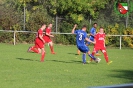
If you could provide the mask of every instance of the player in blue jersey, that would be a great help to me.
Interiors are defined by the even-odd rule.
[[[92,41],[94,41],[94,38],[96,34],[96,31],[97,23],[94,23],[93,26],[90,31],[90,36],[88,38]],[[91,42],[87,42],[86,44],[87,46],[90,45]],[[100,56],[100,55],[97,50],[96,55],[96,56]],[[78,49],[78,54],[80,54],[80,51]]]
[[[89,39],[92,41],[94,41],[94,38],[96,34],[96,31],[97,23],[94,23],[92,29],[91,27]],[[86,44],[89,45],[91,43],[89,42]]]
[[[92,41],[94,41],[95,35],[96,35],[96,31],[97,23],[94,23],[92,29],[91,27],[89,39]],[[100,55],[97,50],[96,55],[96,56],[100,56]],[[87,46],[90,45],[90,42],[87,42],[86,44]]]
[[[94,57],[90,52],[89,48],[86,46],[85,41],[87,41],[95,44],[95,42],[90,40],[90,39],[87,38],[87,34],[86,31],[87,27],[84,25],[81,30],[79,29],[80,30],[75,30],[77,26],[76,24],[75,24],[72,30],[72,33],[75,34],[76,34],[76,41],[77,47],[83,54],[82,58],[83,62],[84,65],[86,62],[86,52],[90,58],[91,57],[94,61],[99,62],[100,62],[100,59]]]

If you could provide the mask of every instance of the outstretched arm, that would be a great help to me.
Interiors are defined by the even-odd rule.
[[[96,37],[95,36],[95,34],[93,34],[94,29],[92,27],[90,31],[90,36]]]
[[[39,38],[43,41],[44,44],[45,42],[45,41],[42,36],[43,35],[39,34]]]
[[[90,35],[94,37],[96,36],[91,33],[90,34]]]
[[[96,43],[94,40],[94,42],[87,38],[85,38],[85,40],[94,44]]]
[[[46,32],[46,35],[50,37],[54,37],[54,36]]]
[[[74,34],[74,32],[77,26],[77,24],[75,24],[73,28],[71,33]]]

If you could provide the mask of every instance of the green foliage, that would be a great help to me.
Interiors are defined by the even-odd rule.
[[[106,28],[105,29],[105,30],[107,34],[108,35],[120,35],[120,33],[123,35],[133,35],[133,29],[131,28],[127,28],[122,30],[118,30],[120,29],[119,25],[120,26],[119,24],[115,24],[115,26],[109,26]],[[119,47],[119,45],[120,37],[115,37],[109,36],[106,38],[106,45],[108,46],[112,46]],[[122,46],[124,47],[128,47],[126,46],[133,48],[132,45],[133,47],[133,38],[132,40],[133,37],[122,37]]]
[[[28,13],[30,14],[29,19],[26,26],[27,30],[32,31],[37,31],[41,26],[42,25],[45,23],[45,24],[52,23],[53,19],[49,16],[48,15],[46,12],[46,11],[47,10],[43,9],[40,8],[36,10],[32,10],[32,13]]]
[[[90,16],[95,19],[98,15],[99,12],[98,11],[102,8],[104,8],[106,3],[107,3],[107,0],[101,0],[103,1],[99,0],[96,1],[92,0],[83,0],[85,1],[79,0],[56,0],[58,1],[49,0],[49,5],[50,5],[48,9],[49,9],[49,12],[53,15],[58,15],[60,18],[60,16],[63,17],[61,16],[65,17],[65,19],[69,18],[70,20],[71,18],[74,23],[80,23],[80,21],[83,21],[86,17],[88,18]]]
[[[4,43],[8,43],[13,44],[13,33],[9,33],[5,32],[7,33],[0,32],[0,44],[1,42]]]
[[[56,43],[67,44],[75,44],[75,36],[73,35],[66,35],[68,34],[64,35],[65,34],[61,35],[56,35],[55,43],[56,41]],[[70,33],[72,29],[73,25],[69,23],[65,22],[67,21],[62,21],[60,25],[59,26],[59,31],[62,33]]]
[[[15,8],[11,7],[14,6],[12,4],[6,5],[5,6],[6,3],[0,6],[0,13],[1,11],[0,18],[0,24],[4,30],[18,30],[18,28],[21,28],[21,23],[20,25],[21,20],[20,17],[21,19],[21,14],[17,13]]]
[[[68,39],[66,35],[57,35],[55,36],[56,38],[55,43],[58,44],[63,44],[67,45],[70,44]]]
[[[131,37],[123,37],[124,42],[123,46],[128,46],[132,48],[133,48],[133,36]],[[123,34],[126,35],[133,35],[133,28],[127,28],[125,29]]]

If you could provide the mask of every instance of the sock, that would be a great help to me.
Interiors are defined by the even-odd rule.
[[[94,54],[96,53],[92,52],[92,56],[94,56]],[[94,60],[92,59],[91,57],[90,61]]]
[[[94,60],[96,60],[96,58],[91,54],[88,55]]]
[[[39,53],[38,49],[37,49],[34,47],[32,47],[31,50],[36,53]]]
[[[44,61],[45,53],[46,52],[42,53],[41,58],[41,62],[43,62]]]
[[[54,52],[53,48],[54,47],[50,45],[51,52]]]
[[[83,63],[86,63],[86,54],[83,54],[82,57]]]
[[[77,51],[80,56],[80,50]]]
[[[106,52],[102,53],[104,54],[104,57],[107,63],[109,61],[108,58],[108,56]]]

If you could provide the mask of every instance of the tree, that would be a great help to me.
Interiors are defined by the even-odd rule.
[[[93,19],[97,18],[98,14],[100,9],[105,7],[105,5],[107,2],[107,0],[83,0],[85,1],[81,0],[58,0],[52,1],[54,0],[49,0],[49,5],[48,9],[52,16],[53,15],[58,15],[60,17],[65,17],[65,19],[68,19],[72,21],[73,22],[79,23],[81,21],[89,17],[93,18]]]
[[[0,6],[0,25],[1,25],[3,29],[8,30],[16,30],[20,27],[20,23],[21,19],[20,20],[21,16],[21,13],[20,15],[17,11],[16,13],[16,9],[15,9],[13,4],[11,3],[8,4],[8,0],[7,1],[3,1],[1,5]]]

